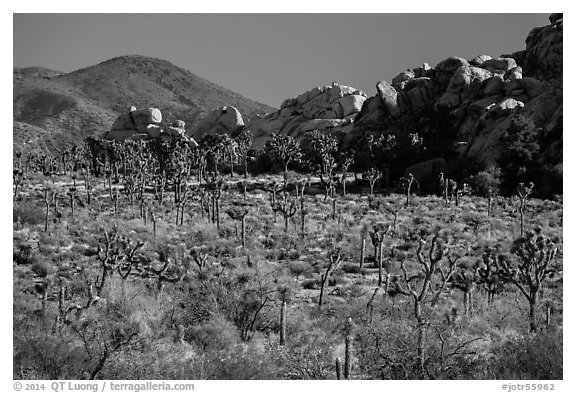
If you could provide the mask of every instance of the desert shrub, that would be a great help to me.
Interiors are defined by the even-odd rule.
[[[313,290],[321,288],[320,287],[320,281],[317,279],[306,279],[302,284],[303,289]]]
[[[357,264],[344,264],[342,267],[342,269],[345,273],[350,274],[358,274],[362,273],[363,268],[362,270]]]
[[[52,268],[47,262],[43,261],[36,261],[32,264],[31,269],[33,273],[40,277],[46,277],[51,272]]]
[[[33,247],[29,244],[25,243],[21,243],[16,246],[13,252],[13,260],[15,264],[22,265],[26,265],[33,264],[37,259],[36,253],[33,251]]]
[[[239,333],[233,323],[218,315],[216,315],[206,322],[198,326],[190,327],[186,333],[185,338],[196,345],[204,351],[214,351],[227,349],[240,341]]]
[[[310,268],[308,264],[302,261],[296,260],[294,261],[290,261],[288,265],[290,272],[296,276],[296,278],[308,271]]]
[[[13,222],[19,222],[23,224],[33,225],[37,225],[43,223],[45,219],[45,213],[43,209],[31,203],[24,203],[13,207]]]
[[[538,380],[563,379],[563,340],[561,331],[552,331],[515,337],[500,345],[493,347],[491,355],[491,361],[487,363],[489,365],[487,378],[494,379],[525,379]]]

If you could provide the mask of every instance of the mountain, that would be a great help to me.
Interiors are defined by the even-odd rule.
[[[36,146],[42,149],[57,149],[77,143],[90,135],[101,135],[110,128],[116,118],[133,106],[140,108],[155,107],[161,109],[164,121],[185,120],[187,130],[192,129],[207,115],[217,107],[229,105],[236,107],[248,120],[259,114],[264,114],[275,109],[266,105],[258,103],[200,77],[165,60],[135,55],[118,57],[93,66],[68,73],[59,72],[38,67],[14,69],[13,90],[14,147],[25,150]],[[21,135],[28,132],[32,135]]]

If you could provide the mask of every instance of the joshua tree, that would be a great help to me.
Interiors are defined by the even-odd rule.
[[[502,269],[503,278],[516,286],[529,302],[530,330],[534,332],[537,330],[536,310],[540,300],[539,295],[545,281],[556,274],[559,267],[553,262],[558,253],[558,249],[556,245],[557,239],[552,239],[543,235],[541,229],[537,228],[514,242],[511,251],[518,258],[509,258],[502,254],[498,259],[498,263]]]
[[[374,225],[373,231],[369,231],[375,251],[375,262],[378,267],[378,286],[381,287],[383,282],[382,268],[383,266],[383,243],[385,234],[390,230],[390,225],[385,229],[378,225]]]
[[[152,177],[153,181],[155,199],[162,205],[164,201],[164,196],[167,184],[167,179],[165,171],[159,171]]]
[[[395,287],[393,288],[393,292],[410,297],[414,304],[414,316],[417,322],[418,339],[417,352],[422,378],[426,377],[425,360],[425,352],[426,330],[428,323],[422,312],[422,306],[431,293],[435,292],[435,299],[439,296],[450,279],[454,271],[458,258],[448,255],[448,246],[440,241],[439,235],[435,235],[432,239],[428,256],[424,256],[424,248],[426,241],[421,239],[416,253],[418,265],[421,271],[418,275],[411,276],[408,271],[403,258],[400,262],[402,273],[400,280],[394,280]],[[399,281],[403,281],[401,285]]]
[[[517,195],[519,196],[520,202],[519,210],[520,216],[520,236],[522,237],[524,233],[524,216],[527,198],[528,198],[532,191],[535,183],[530,182],[527,186],[523,183],[519,183],[517,190]]]
[[[452,200],[455,195],[457,191],[457,182],[451,179],[445,178],[444,174],[442,171],[439,176],[439,181],[438,179],[439,187],[441,193],[445,199],[446,203],[448,203]]]
[[[49,212],[51,204],[54,203],[55,200],[57,196],[57,192],[53,191],[49,198],[49,194],[50,190],[46,187],[44,190],[44,200],[46,208],[45,213],[45,221],[44,232],[47,232],[48,228],[49,216]]]
[[[208,259],[209,255],[207,251],[203,248],[195,248],[191,250],[190,254],[194,260],[200,272],[202,272],[208,265]]]
[[[220,229],[220,200],[224,187],[224,183],[220,176],[216,173],[211,173],[210,176],[205,176],[205,183],[204,187],[208,192],[211,198],[212,212],[212,222],[216,224],[218,229]]]
[[[166,282],[171,283],[176,283],[184,276],[179,268],[170,269],[172,262],[170,257],[163,251],[161,251],[159,260],[162,264],[161,268],[156,268],[152,265],[149,266],[149,272],[157,276],[157,289],[156,298],[159,298],[161,296],[164,286]]]
[[[300,200],[300,210],[299,208],[301,219],[301,234],[304,239],[305,236],[305,219],[309,212],[307,212],[309,211],[305,208],[303,196]]]
[[[110,233],[104,228],[102,228],[104,236],[100,243],[104,244],[98,246],[97,258],[100,262],[101,268],[101,274],[96,285],[97,295],[100,296],[105,286],[108,275],[112,274],[114,270],[118,268],[119,264],[123,263],[132,263],[134,257],[137,251],[144,246],[145,243],[140,241],[133,242],[126,236],[120,235],[115,225],[113,229]]]
[[[249,212],[248,208],[245,206],[237,205],[226,211],[229,217],[233,219],[241,222],[241,244],[244,249],[245,247],[245,218]]]
[[[68,191],[68,195],[70,200],[71,211],[71,215],[72,219],[74,219],[75,207],[75,201],[78,197],[77,188],[75,187],[70,187]]]
[[[282,165],[284,170],[284,186],[286,186],[288,175],[288,167],[290,163],[299,162],[302,156],[302,152],[298,143],[293,137],[276,134],[272,134],[266,143],[265,150],[268,155],[272,160]]]
[[[157,218],[153,210],[150,210],[150,214],[153,226],[153,236],[156,237],[157,223]]]
[[[111,198],[113,202],[114,210],[114,218],[117,218],[118,212],[118,206],[119,194],[117,188],[112,194]]]
[[[417,182],[414,176],[413,176],[410,172],[407,177],[402,178],[401,181],[402,187],[406,194],[406,199],[405,206],[409,206],[410,203],[411,191],[412,186],[415,181]]]
[[[273,207],[273,212],[280,212],[284,219],[285,225],[285,231],[288,232],[288,228],[289,220],[292,216],[294,216],[297,211],[296,205],[295,205],[294,201],[277,202]]]
[[[468,184],[466,183],[462,183],[461,186],[456,188],[455,195],[455,202],[456,206],[459,206],[459,202],[461,197],[465,195],[469,195],[470,194],[470,190]]]
[[[336,248],[330,250],[328,254],[329,264],[325,272],[321,277],[321,284],[319,300],[318,304],[320,308],[323,304],[324,295],[326,286],[328,283],[330,276],[338,269],[341,264],[342,260],[342,252],[340,248]]]
[[[235,139],[237,144],[237,148],[242,158],[244,169],[244,179],[247,179],[248,167],[249,156],[248,154],[252,146],[253,139],[251,131],[244,129]]]
[[[498,195],[501,179],[500,181],[501,172],[499,167],[493,165],[480,172],[471,179],[473,187],[474,187],[479,195],[487,199],[488,207],[488,217],[491,216],[494,198]]]
[[[342,187],[343,196],[345,197],[346,195],[346,180],[348,176],[348,169],[354,162],[354,157],[352,156],[343,156],[343,159],[341,163],[340,170],[340,175],[338,179]]]
[[[367,227],[363,226],[360,231],[361,244],[360,257],[359,268],[362,270],[365,258],[366,238],[366,235],[368,231]]]
[[[176,225],[182,226],[184,223],[184,213],[186,204],[192,197],[195,194],[196,190],[189,186],[183,185],[181,188],[178,202],[175,203],[176,207]]]
[[[373,168],[371,168],[371,169],[365,172],[362,176],[364,180],[368,180],[370,187],[370,196],[372,197],[374,194],[374,187],[376,182],[382,177],[382,173],[379,171]]]
[[[478,266],[473,264],[468,260],[462,260],[456,267],[450,283],[452,287],[461,291],[463,295],[463,299],[464,315],[468,316],[472,305],[473,293],[475,286],[479,279],[478,270]]]
[[[13,199],[16,199],[17,193],[20,186],[25,178],[24,172],[20,169],[14,169],[13,172],[13,182],[14,188],[13,195]]]
[[[286,189],[282,185],[275,181],[272,181],[269,186],[265,188],[267,191],[271,192],[272,199],[271,202],[272,207],[274,214],[274,220],[276,223],[276,212],[278,211],[273,208],[276,206],[277,200],[277,192]]]
[[[281,346],[285,345],[286,341],[286,335],[287,313],[287,306],[292,300],[292,291],[289,287],[285,286],[281,286],[278,291],[279,299],[281,303],[280,316],[280,336],[279,345]]]
[[[504,282],[502,278],[503,276],[498,261],[498,251],[492,248],[486,248],[483,253],[481,261],[478,266],[478,282],[487,294],[487,303],[492,304],[494,300],[494,296],[504,290]]]
[[[344,375],[344,379],[349,380],[351,377],[352,364],[353,328],[353,323],[351,318],[348,318],[345,328],[345,354]]]

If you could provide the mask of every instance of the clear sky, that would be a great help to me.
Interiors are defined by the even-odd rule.
[[[334,81],[358,88],[373,96],[378,80],[390,80],[401,71],[419,66],[424,62],[434,65],[447,57],[454,55],[469,59],[479,54],[497,55],[525,49],[525,38],[533,27],[548,24],[548,14],[13,14],[13,67],[40,66],[66,72],[93,65],[120,55],[137,54],[165,59],[202,77],[257,101],[277,107],[286,98],[295,96],[313,87],[328,84]]]

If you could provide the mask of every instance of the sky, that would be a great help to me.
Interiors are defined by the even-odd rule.
[[[375,94],[375,84],[381,80],[389,81],[400,72],[417,67],[426,62],[433,66],[450,55],[470,59],[479,54],[495,56],[525,49],[525,39],[532,28],[548,24],[548,14],[13,14],[13,67],[39,66],[66,72],[97,64],[117,56],[135,54],[165,59],[202,77],[254,100],[278,108],[284,99],[296,96],[309,89],[334,82],[355,87],[370,95]]]

